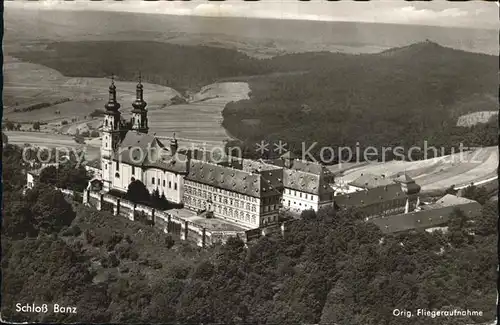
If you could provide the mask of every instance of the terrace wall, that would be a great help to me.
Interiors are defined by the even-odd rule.
[[[136,213],[143,213],[152,223],[156,227],[162,229],[165,233],[169,233],[178,236],[182,240],[189,240],[201,247],[205,247],[219,242],[224,243],[231,237],[238,237],[246,242],[247,237],[244,231],[239,232],[235,231],[222,231],[210,232],[207,229],[192,222],[171,214],[167,211],[161,211],[145,205],[137,204],[122,198],[118,198],[108,193],[104,194],[85,190],[84,195],[84,204],[94,207],[98,210],[102,209],[103,205],[112,205],[114,215],[120,215],[134,221]]]

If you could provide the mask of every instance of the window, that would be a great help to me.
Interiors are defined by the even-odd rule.
[[[170,185],[167,187],[171,188],[172,186],[171,187],[171,182],[170,180],[168,184]]]
[[[308,195],[306,193],[305,195],[305,199],[308,199]]]
[[[174,183],[174,190],[177,190],[177,183]]]
[[[107,164],[104,164],[105,169],[107,170]]]
[[[302,198],[302,193],[299,193],[300,198]]]
[[[155,184],[155,179],[156,178],[152,177],[152,184]]]
[[[164,181],[163,179],[163,187],[165,187],[166,183],[165,179]],[[188,191],[189,193],[189,188]]]
[[[132,175],[135,175],[135,167],[134,166],[130,167],[132,168]]]
[[[119,170],[119,163],[120,162],[116,161],[116,169]]]
[[[157,184],[160,185],[160,178],[157,178]]]

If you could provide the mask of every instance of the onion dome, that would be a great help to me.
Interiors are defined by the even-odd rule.
[[[137,85],[136,88],[136,100],[131,104],[134,108],[132,112],[140,112],[144,110],[147,105],[143,98],[143,86],[141,80],[141,76],[139,76],[139,80]]]
[[[112,77],[111,86],[110,84],[109,91],[109,98],[108,103],[105,104],[105,107],[107,111],[118,111],[121,105],[117,102],[116,97],[116,87],[114,83],[114,77]]]

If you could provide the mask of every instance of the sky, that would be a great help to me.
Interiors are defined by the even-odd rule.
[[[193,0],[188,2],[178,1],[145,1],[139,0],[111,1],[107,0],[101,1],[78,0],[74,1],[54,0],[27,1],[18,0],[5,2],[6,11],[10,7],[41,10],[96,10],[150,13],[176,15],[187,15],[217,17],[236,17],[338,21],[353,21],[387,23],[414,24],[441,26],[455,26],[481,28],[499,28],[499,9],[498,2],[488,2],[479,0],[467,2],[451,2],[444,0],[436,0],[428,2],[408,2],[400,0],[374,0],[367,2],[342,1],[332,2],[317,0],[306,2],[295,0],[263,0],[256,2],[245,2],[241,0],[229,0],[219,3],[210,3],[205,0]]]

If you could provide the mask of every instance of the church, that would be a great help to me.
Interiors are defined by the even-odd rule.
[[[102,129],[101,158],[101,167],[103,188],[106,192],[111,190],[126,192],[130,183],[135,180],[142,181],[150,192],[158,189],[170,202],[181,203],[183,195],[183,181],[187,171],[187,157],[182,153],[175,154],[178,146],[174,135],[168,147],[155,137],[148,134],[149,130],[146,103],[143,97],[143,86],[140,80],[136,88],[136,99],[132,104],[132,117],[129,123],[123,119],[119,110],[121,106],[116,100],[116,87],[113,80],[109,88],[109,99],[105,106],[105,114]]]
[[[132,105],[130,122],[123,119],[120,112],[121,105],[117,102],[116,87],[113,79],[109,88],[109,99],[105,106],[105,113],[102,129],[101,160],[101,179],[104,192],[117,192],[126,193],[130,183],[135,180],[141,181],[151,193],[156,190],[170,202],[184,205],[185,209],[211,217],[221,218],[248,228],[255,228],[278,221],[278,212],[283,209],[298,213],[308,209],[317,210],[321,207],[333,204],[333,190],[329,184],[332,180],[322,165],[295,159],[287,155],[273,161],[262,161],[231,157],[225,162],[214,162],[209,159],[199,158],[196,152],[180,150],[175,135],[166,146],[157,137],[149,135],[147,104],[143,96],[143,86],[140,79],[136,88],[136,98]]]

